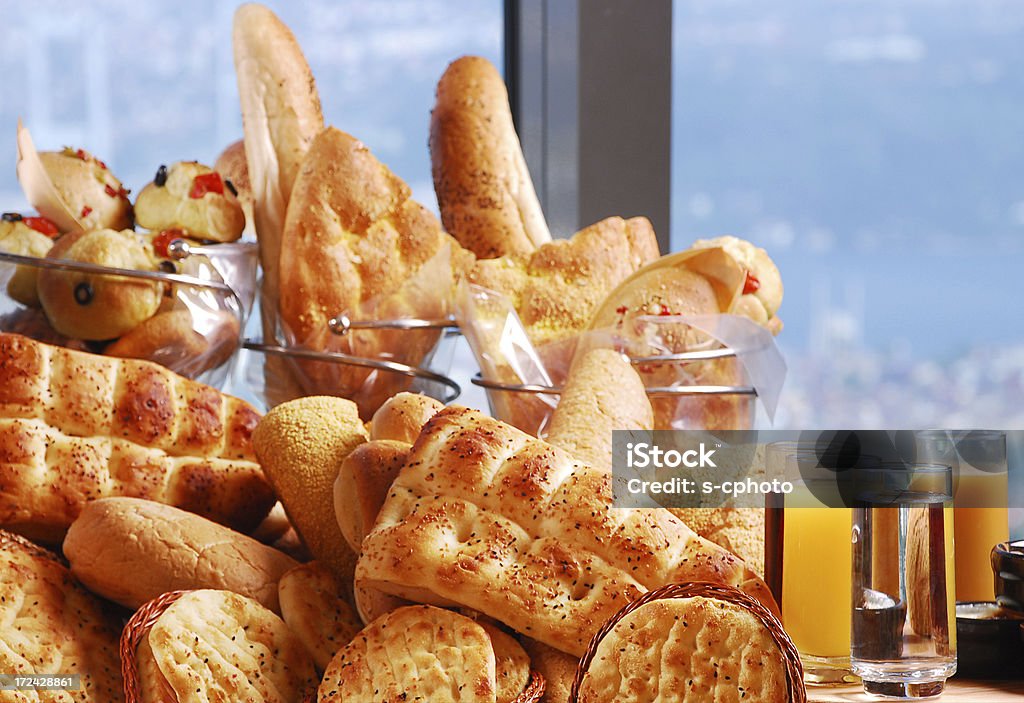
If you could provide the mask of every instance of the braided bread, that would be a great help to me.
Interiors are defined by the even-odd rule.
[[[87,500],[125,494],[179,506],[244,532],[256,526],[271,508],[275,498],[255,459],[250,436],[260,417],[250,405],[148,362],[105,357],[49,346],[16,335],[0,334],[0,525],[44,542],[58,543]]]
[[[611,510],[612,479],[608,473],[576,462],[560,450],[474,410],[450,406],[427,422],[381,511],[374,529],[365,537],[355,579],[394,595],[434,604],[459,603],[499,619],[520,632],[573,655],[581,655],[596,630],[623,605],[649,589],[673,582],[703,580],[737,586],[776,612],[777,607],[764,582],[727,551],[703,539],[667,511]]]

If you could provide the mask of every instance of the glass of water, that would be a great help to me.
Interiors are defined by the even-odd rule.
[[[852,597],[851,668],[861,677],[866,693],[894,698],[921,698],[939,695],[956,669],[955,588],[953,549],[953,494],[952,469],[946,465],[900,463],[850,472],[843,488],[852,506]]]

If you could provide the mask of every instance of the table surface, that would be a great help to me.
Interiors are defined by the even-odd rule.
[[[1000,703],[1013,701],[1024,702],[1024,681],[986,682],[953,679],[948,682],[945,692],[941,696],[926,700],[942,703]],[[812,703],[843,703],[871,701],[875,703],[883,699],[867,696],[859,685],[837,687],[808,687],[808,701]]]

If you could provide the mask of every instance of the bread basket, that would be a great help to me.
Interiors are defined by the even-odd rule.
[[[643,606],[657,600],[665,599],[703,597],[728,602],[742,607],[752,613],[767,629],[771,637],[782,653],[786,669],[787,689],[787,701],[778,703],[807,703],[806,689],[803,682],[803,670],[798,651],[790,638],[785,632],[780,621],[762,605],[750,596],[732,587],[708,582],[688,582],[668,585],[648,592],[625,606],[601,627],[592,639],[579,663],[571,690],[569,703],[578,703],[580,691],[584,677],[589,668],[601,641],[615,626],[619,621]]]
[[[162,365],[181,375],[215,386],[222,385],[229,373],[232,360],[241,340],[240,330],[251,302],[256,252],[254,245],[242,243],[191,247],[182,242],[172,251],[164,269],[154,271],[117,268],[91,263],[52,258],[40,258],[0,252],[0,331],[20,334],[43,342],[75,349],[148,360]],[[42,271],[55,271],[105,282],[130,281],[161,285],[164,291],[163,302],[155,314],[119,338],[102,342],[92,342],[65,336],[56,331],[44,310],[13,297],[10,286],[17,277],[26,273],[36,276]],[[140,337],[133,336],[144,327],[149,327]]]
[[[165,611],[188,591],[172,591],[159,596],[140,607],[129,620],[123,629],[120,644],[120,653],[125,690],[125,703],[142,703],[142,695],[136,656],[138,646]],[[542,675],[535,670],[531,670],[527,685],[513,703],[537,703],[545,692],[545,681]],[[0,544],[8,538],[44,553],[54,559],[58,557],[15,535],[0,530]],[[318,692],[314,689],[306,693],[301,703],[316,703]]]

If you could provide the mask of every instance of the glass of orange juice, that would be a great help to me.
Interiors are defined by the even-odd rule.
[[[773,589],[781,608],[784,626],[799,651],[804,669],[805,684],[836,685],[858,681],[850,666],[851,600],[851,536],[852,512],[850,508],[833,507],[844,503],[834,492],[838,491],[834,478],[824,477],[819,481],[814,480],[813,465],[820,461],[812,446],[797,442],[776,442],[765,448],[769,476],[784,475],[793,485],[793,491],[781,498],[781,503],[770,507],[766,521],[769,553],[766,559],[766,579]]]
[[[993,601],[995,596],[993,575],[988,558],[993,547],[1009,538],[1007,453],[1005,432],[995,431],[962,431],[928,430],[915,433],[916,457],[918,461],[935,462],[954,467],[954,539],[956,547],[955,572],[957,601]]]

